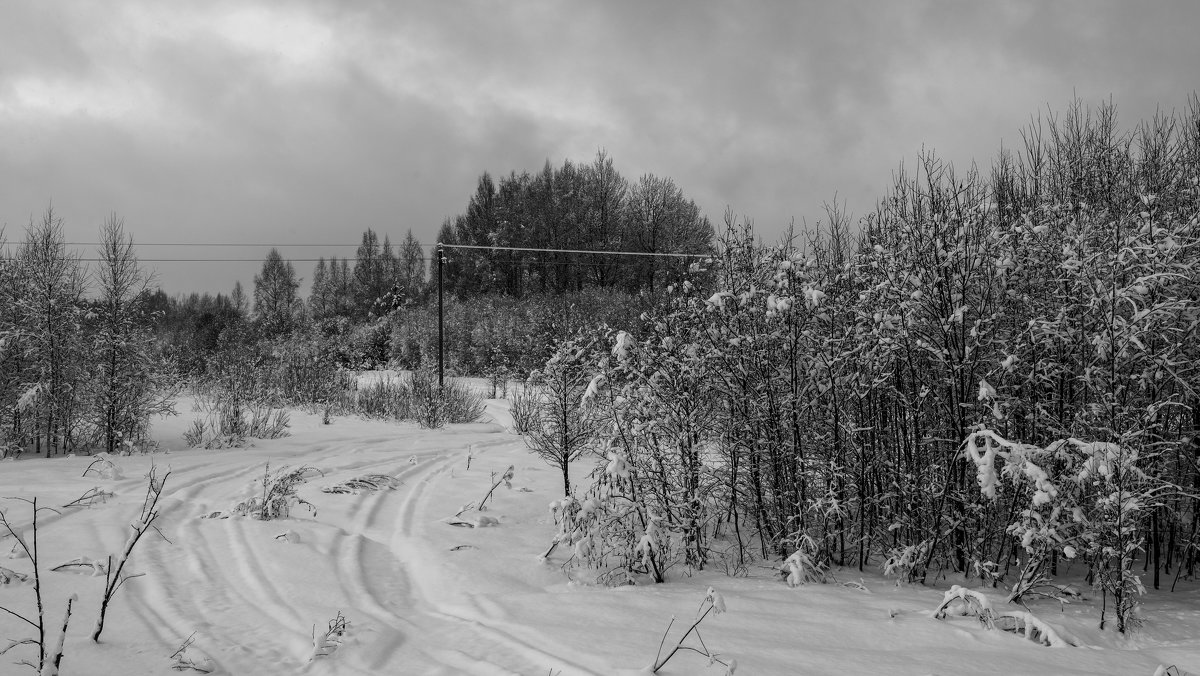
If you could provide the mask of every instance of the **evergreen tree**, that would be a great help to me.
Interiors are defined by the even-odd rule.
[[[424,288],[425,282],[425,264],[423,250],[419,242],[414,236],[411,229],[409,229],[402,244],[398,263],[399,267],[399,279],[407,298],[412,299],[419,298]]]
[[[353,316],[360,321],[367,318],[377,298],[386,293],[388,289],[385,285],[385,264],[376,233],[368,228],[362,235],[362,241],[357,250],[352,280]]]
[[[283,260],[277,249],[272,248],[264,261],[261,273],[255,276],[255,309],[257,318],[267,335],[291,332],[296,309],[298,282],[292,264]]]
[[[230,301],[235,312],[241,317],[246,317],[249,311],[249,302],[245,294],[244,288],[240,280],[235,280],[235,284],[230,297]]]
[[[328,289],[330,281],[325,258],[320,257],[314,269],[308,305],[312,318],[318,321],[333,313],[329,300],[329,293]]]

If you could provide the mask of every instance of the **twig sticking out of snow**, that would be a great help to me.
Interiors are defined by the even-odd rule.
[[[686,650],[698,653],[708,658],[710,664],[720,664],[726,667],[726,676],[731,676],[737,668],[736,660],[725,661],[720,658],[718,653],[711,652],[704,643],[698,628],[702,621],[710,614],[719,614],[726,611],[725,601],[720,593],[709,587],[706,594],[697,611],[697,618],[678,640],[670,652],[663,656],[662,651],[675,618],[673,616],[663,636],[653,664],[651,668],[651,673],[657,673],[679,650]],[[700,645],[699,647],[684,645],[684,642],[694,633]]]
[[[66,609],[59,634],[52,655],[48,655],[42,666],[39,676],[58,676],[63,655],[67,629],[72,612],[72,606],[78,600],[77,595],[73,594],[68,598]]]
[[[192,670],[204,673],[210,673],[215,670],[215,666],[210,658],[202,654],[198,655],[189,655],[188,652],[195,642],[195,632],[193,632],[178,648],[170,657],[174,662],[171,668],[177,671]]]
[[[514,476],[515,470],[515,465],[509,465],[505,471],[501,474],[494,472],[491,473],[492,484],[489,490],[478,504],[471,502],[464,505],[454,516],[455,518],[459,517],[465,512],[473,508],[479,512],[487,511],[486,503],[492,496],[497,488],[503,483],[510,491],[512,487],[511,482]],[[485,525],[496,525],[494,523]],[[461,524],[451,524],[454,525],[463,525]]]
[[[120,466],[115,463],[107,453],[98,453],[82,474],[82,477],[87,477],[89,473],[93,473],[100,478],[112,480],[125,478]]]
[[[14,582],[23,583],[29,581],[29,576],[25,574],[0,566],[0,584],[10,584]]]
[[[36,621],[1,605],[0,610],[31,626],[37,633],[35,638],[11,640],[8,646],[0,650],[1,655],[15,647],[25,645],[36,646],[38,653],[37,664],[27,659],[19,662],[35,669],[40,673],[47,664],[48,652],[47,648],[45,610],[40,576],[38,516],[41,511],[58,511],[51,508],[38,506],[38,498],[29,499],[21,498],[11,498],[29,503],[32,508],[31,538],[27,539],[22,531],[16,528],[8,519],[4,511],[0,510],[0,524],[16,541],[12,551],[30,560],[33,569],[32,584],[37,610]],[[28,576],[17,578],[23,581],[28,580]]]
[[[349,623],[339,610],[335,618],[329,621],[327,630],[323,633],[318,633],[314,624],[313,633],[313,649],[309,661],[332,654],[341,644],[343,639],[349,628]]]
[[[157,475],[156,469],[152,466],[147,476],[148,484],[142,507],[142,511],[138,519],[130,524],[131,531],[121,554],[114,563],[112,557],[108,557],[107,565],[104,569],[106,579],[99,616],[91,636],[93,642],[98,643],[103,630],[107,612],[112,598],[119,589],[127,580],[138,576],[134,575],[123,576],[122,571],[128,562],[133,550],[144,534],[151,529],[158,529],[153,525],[159,514],[158,503],[171,472],[167,471],[161,478]]]
[[[106,502],[108,498],[113,497],[114,493],[102,490],[98,487],[93,487],[78,498],[64,505],[63,508],[78,507],[90,507],[97,502]]]
[[[108,562],[84,556],[72,560],[51,568],[51,571],[57,572],[72,568],[90,569],[90,575],[95,576],[108,574],[107,563]]]
[[[515,465],[509,465],[505,471],[497,477],[497,473],[493,472],[491,475],[493,483],[489,491],[479,503],[477,507],[478,511],[485,511],[487,502],[497,488],[503,483],[508,489],[512,489],[511,481],[514,477],[515,469]]]

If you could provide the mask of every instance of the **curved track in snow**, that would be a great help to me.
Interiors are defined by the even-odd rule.
[[[233,674],[300,673],[341,674],[417,673],[426,674],[584,674],[595,672],[570,662],[523,631],[511,631],[498,605],[466,600],[428,559],[435,546],[427,537],[454,531],[441,520],[454,513],[431,507],[431,501],[451,493],[444,484],[465,463],[469,444],[477,460],[491,447],[521,442],[481,424],[479,432],[457,432],[452,438],[458,449],[446,450],[446,434],[401,426],[395,436],[322,441],[270,459],[272,467],[310,465],[325,473],[307,483],[299,493],[317,507],[315,518],[300,506],[290,519],[266,522],[242,518],[208,519],[199,516],[229,508],[248,484],[261,476],[268,454],[261,450],[214,452],[211,459],[173,468],[165,495],[164,531],[173,544],[151,546],[137,552],[140,568],[153,571],[123,592],[145,631],[165,644],[177,643],[195,631],[198,645],[221,670]],[[351,623],[346,639],[330,656],[312,659],[312,635],[340,612]],[[366,474],[386,474],[400,480],[396,489],[345,494],[321,493],[319,487]],[[290,531],[298,543],[278,537]]]

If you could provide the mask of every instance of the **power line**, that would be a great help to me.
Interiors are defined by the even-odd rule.
[[[214,243],[198,242],[135,242],[133,246],[161,246],[184,247],[272,247],[276,248],[295,247],[316,247],[341,248],[360,247],[361,243],[352,244],[320,243],[243,243],[221,242]],[[64,244],[72,246],[102,246],[106,243],[98,242],[65,242]],[[424,249],[433,249],[435,245],[420,245]]]
[[[264,262],[262,258],[147,258],[137,257],[138,263],[149,262],[228,262],[234,263],[239,262],[260,263]],[[331,259],[317,258],[319,259],[305,258],[285,258],[284,262],[319,262],[322,260],[328,261]],[[105,259],[97,258],[75,258],[73,259],[81,262],[105,262]],[[428,262],[433,258],[422,258],[421,260]]]
[[[542,253],[565,253],[574,254],[607,255],[651,256],[680,257],[689,258],[694,257],[705,258],[714,256],[710,253],[698,254],[659,252],[640,252],[618,251],[592,250],[546,249],[536,248],[449,244],[440,244],[444,248],[504,251],[518,251]]]
[[[478,245],[441,244],[444,249],[459,249],[483,251],[506,251],[538,253],[656,257],[695,258],[708,258],[713,254],[699,254],[664,252],[646,252],[560,249],[544,249],[528,247],[513,247]],[[177,242],[175,243],[136,243],[135,246],[222,247],[272,247],[276,248],[297,247],[356,247],[361,245],[321,244],[302,243],[294,244],[257,244]],[[150,263],[262,263],[262,258],[177,257],[167,258],[149,258],[139,257],[138,262]],[[331,258],[286,258],[287,262],[302,263],[316,263]],[[589,264],[562,261],[546,263],[544,265],[584,266]],[[76,246],[103,245],[97,242],[65,242],[66,245]],[[83,262],[104,262],[103,258],[81,257],[74,259]],[[433,255],[419,259],[425,263],[436,261]],[[438,245],[421,245],[421,249],[435,249]],[[526,261],[524,265],[536,265],[536,262]]]
[[[480,250],[597,255],[650,256],[693,258],[712,257],[711,253],[644,252],[595,250],[557,249],[543,248],[456,244],[443,243],[442,248]],[[294,247],[325,248],[359,248],[362,243],[350,244],[322,243],[245,243],[219,242],[134,242],[134,246],[175,247],[255,247],[290,248]],[[212,258],[198,259],[184,259],[140,259],[145,261],[166,262],[253,262],[261,259],[216,259]],[[103,242],[64,242],[70,246],[104,246]],[[436,249],[440,244],[419,245],[423,249]],[[289,259],[298,262],[316,262],[320,259]]]

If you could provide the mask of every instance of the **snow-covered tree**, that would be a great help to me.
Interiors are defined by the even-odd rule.
[[[122,221],[114,215],[107,219],[101,229],[101,246],[98,265],[93,272],[98,298],[92,303],[88,323],[91,353],[87,403],[88,415],[105,451],[111,453],[119,451],[123,445],[141,444],[146,440],[149,418],[155,414],[171,411],[174,392],[171,386],[168,367],[158,355],[145,304],[150,278],[140,267],[133,249],[133,239],[125,233]]]
[[[74,447],[82,419],[80,386],[85,373],[82,300],[84,289],[84,276],[78,258],[67,251],[62,222],[50,208],[45,213],[41,222],[29,226],[25,239],[17,251],[15,277],[17,284],[13,297],[17,329],[9,334],[18,350],[22,376],[16,414],[20,420],[20,436],[31,442],[35,452],[44,449],[48,456],[57,451],[68,451]]]
[[[263,262],[262,272],[254,277],[254,296],[256,317],[267,335],[272,335],[289,332],[292,328],[297,306],[297,291],[299,284],[291,262],[284,260],[277,249],[272,248]]]
[[[548,362],[530,383],[536,388],[535,418],[532,427],[524,436],[526,443],[534,453],[562,473],[564,496],[571,496],[570,466],[586,452],[595,433],[596,425],[594,414],[587,407],[584,396],[589,380],[586,363],[581,359],[587,350],[588,338],[580,338],[560,345]]]

